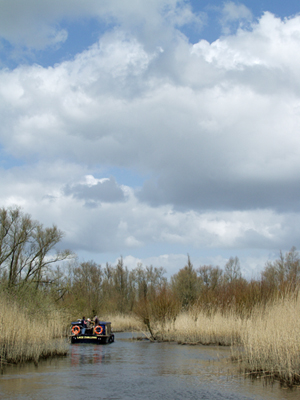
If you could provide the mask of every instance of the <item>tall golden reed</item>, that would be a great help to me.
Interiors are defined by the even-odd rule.
[[[265,309],[257,309],[253,316],[246,322],[241,331],[241,349],[234,355],[238,355],[246,371],[253,374],[257,373],[277,379],[289,385],[300,384],[300,298],[296,295],[290,295],[285,298],[268,305]]]
[[[192,310],[188,312],[181,312],[175,321],[169,321],[163,324],[153,320],[152,325],[155,338],[159,340],[176,341],[180,343],[199,344],[209,344],[232,345],[232,359],[238,359],[247,374],[258,374],[276,379],[288,385],[300,384],[300,296],[296,293],[290,295],[286,295],[281,299],[274,300],[268,304],[259,306],[250,315],[245,313],[244,317],[232,310],[224,314],[218,311],[209,315],[205,312]]]
[[[107,315],[102,317],[106,321],[110,321],[112,324],[112,328],[114,332],[142,331],[144,329],[143,325],[134,315],[115,314],[111,315]]]
[[[23,307],[1,295],[0,322],[0,360],[1,364],[8,363],[17,363],[31,360],[36,362],[41,358],[56,355],[63,355],[67,353],[68,347],[65,336],[65,324],[61,314],[54,309],[49,311],[46,317],[39,313],[31,316],[31,313]]]
[[[169,322],[162,326],[157,326],[158,337],[160,337],[164,340],[176,341],[180,343],[206,344],[230,345],[238,340],[239,340],[239,333],[243,324],[243,320],[234,313],[229,311],[227,315],[222,315],[221,312],[217,312],[210,316],[205,313],[199,312],[195,315],[195,313],[183,312],[177,317],[176,322]]]

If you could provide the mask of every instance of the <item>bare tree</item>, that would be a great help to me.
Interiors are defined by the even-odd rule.
[[[214,267],[210,265],[203,265],[197,269],[197,272],[199,276],[202,285],[205,289],[209,289],[213,290],[218,286],[221,284],[221,279],[223,274],[223,270],[219,267],[218,266]]]
[[[297,252],[295,247],[292,247],[290,251],[289,251],[284,254],[280,252],[279,258],[273,262],[267,262],[264,270],[262,273],[262,281],[270,287],[273,288],[282,289],[285,287],[290,289],[294,289],[299,284],[300,280],[300,260],[299,253]]]
[[[224,277],[225,281],[229,282],[230,283],[239,279],[241,279],[242,276],[240,266],[240,262],[238,257],[230,257],[228,261],[225,266]]]
[[[67,259],[73,256],[71,252],[67,250],[63,251],[56,251],[53,255],[52,251],[57,243],[62,239],[63,233],[54,225],[50,228],[44,228],[43,225],[31,219],[29,215],[22,212],[20,208],[17,207],[6,210],[5,208],[0,209],[0,268],[6,270],[8,290],[17,286],[21,286],[28,282],[35,283],[36,287],[45,284],[52,283],[48,273],[50,265]]]
[[[102,288],[103,276],[103,272],[101,266],[97,264],[93,261],[89,261],[78,264],[75,264],[72,271],[73,275],[73,282],[71,292],[76,307],[81,313],[90,315],[93,314],[98,314],[103,303],[103,295]]]

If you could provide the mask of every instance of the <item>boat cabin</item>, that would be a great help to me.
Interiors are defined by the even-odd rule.
[[[114,343],[114,335],[111,328],[111,322],[100,321],[98,325],[91,328],[86,328],[83,334],[83,327],[80,320],[75,322],[71,322],[71,333],[70,335],[71,343],[92,343],[99,344]]]

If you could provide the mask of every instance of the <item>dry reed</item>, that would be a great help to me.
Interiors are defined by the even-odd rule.
[[[10,301],[1,295],[0,322],[0,360],[1,364],[10,363],[18,363],[31,360],[37,362],[41,358],[57,355],[63,355],[67,353],[68,345],[64,336],[64,330],[62,316],[59,312],[54,309],[49,311],[46,316],[39,314],[32,315],[23,307],[18,306],[15,302]]]
[[[218,311],[209,315],[203,312],[188,312],[179,314],[176,321],[170,321],[163,324],[156,322],[152,322],[152,326],[156,339],[192,344],[209,344],[232,345],[232,355],[234,359],[240,360],[245,371],[249,374],[259,374],[270,378],[279,380],[287,385],[300,384],[300,296],[295,295],[287,296],[283,299],[278,300],[263,306],[258,306],[248,318],[241,318],[239,313],[232,311],[225,314]]]
[[[300,384],[300,318],[300,296],[290,296],[262,307],[257,307],[249,318],[242,318],[236,313],[232,311],[225,314],[218,311],[209,316],[203,312],[187,312],[179,314],[176,320],[162,324],[156,321],[152,323],[157,339],[190,344],[208,344],[231,345],[233,358],[240,360],[245,371],[249,374],[260,374],[277,379],[288,385]],[[109,316],[115,331],[143,331],[144,327],[134,316],[121,315]]]
[[[106,315],[103,319],[112,323],[112,327],[114,332],[136,331],[140,331],[143,329],[143,325],[134,315],[114,314],[112,315]]]
[[[186,312],[179,315],[175,322],[168,322],[163,326],[161,325],[157,326],[158,335],[162,340],[176,341],[180,343],[196,343],[208,345],[208,344],[229,345],[239,340],[239,334],[243,321],[235,313],[229,313],[225,316],[218,312],[211,316],[208,316],[204,313],[200,312],[196,314]]]
[[[242,347],[238,350],[233,349],[233,355],[239,357],[246,371],[252,374],[259,374],[278,379],[287,385],[300,384],[300,322],[299,318],[300,312],[300,299],[296,296],[291,296],[271,304],[265,309],[257,309],[252,318],[247,321],[241,331],[241,341]]]

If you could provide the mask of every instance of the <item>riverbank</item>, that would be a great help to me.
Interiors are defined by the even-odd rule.
[[[54,308],[48,308],[47,313],[41,311],[31,310],[18,304],[12,300],[8,299],[3,295],[1,295],[0,322],[0,364],[2,366],[8,363],[21,363],[27,361],[33,361],[37,363],[41,358],[55,356],[66,355],[68,351],[69,346],[65,338],[65,322],[62,313]]]
[[[256,308],[248,318],[242,318],[232,311],[227,313],[216,312],[209,316],[205,313],[194,309],[189,312],[183,312],[179,314],[175,321],[167,321],[163,324],[152,320],[152,327],[156,340],[175,342],[182,344],[193,344],[231,346],[232,360],[239,362],[241,368],[246,374],[267,376],[272,379],[276,379],[289,386],[300,384],[300,321],[298,317],[300,313],[300,300],[296,294],[270,303],[266,306]],[[36,308],[22,306],[18,303],[8,299],[2,296],[0,314],[0,360],[2,365],[6,363],[21,363],[27,361],[37,362],[42,358],[67,354],[69,345],[66,339],[66,328],[69,323],[68,317],[51,305],[35,301]],[[150,337],[145,326],[135,315],[102,315],[106,321],[111,321],[114,332],[140,332],[142,336]]]
[[[182,313],[173,321],[162,324],[156,323],[152,325],[157,340],[174,342],[193,345],[198,344],[231,346],[232,360],[239,363],[242,371],[249,376],[258,375],[278,380],[286,386],[300,385],[300,318],[300,300],[296,294],[270,303],[262,308],[258,306],[248,318],[242,318],[232,311],[222,315],[219,311],[209,317],[200,311],[196,314],[195,311]],[[114,329],[121,331],[136,331],[149,337],[145,327],[133,316],[121,316],[110,317]]]
[[[212,316],[208,316],[203,313],[199,312],[196,315],[195,312],[183,312],[173,321],[168,321],[163,324],[154,321],[152,327],[155,334],[155,339],[159,341],[166,341],[191,344],[200,344],[207,345],[211,344],[229,346],[236,342],[240,341],[240,333],[243,322],[235,313],[229,313],[225,316],[217,312]],[[106,320],[111,320],[114,332],[123,332],[130,331],[139,332],[147,337],[150,337],[146,329],[145,325],[140,322],[134,315],[114,315],[105,317]]]

